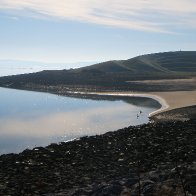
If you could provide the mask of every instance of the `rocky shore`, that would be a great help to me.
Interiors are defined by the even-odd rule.
[[[167,195],[196,195],[196,156],[195,152],[196,146],[195,138],[196,134],[196,119],[183,122],[164,122],[150,123],[138,126],[124,128],[114,132],[109,132],[103,135],[84,137],[77,140],[58,144],[52,144],[44,148],[40,147],[32,150],[26,150],[19,154],[9,154],[0,156],[0,195],[12,195],[16,196],[27,195],[89,195],[97,196],[112,195],[156,195],[160,196]]]
[[[155,121],[158,122],[158,121],[161,122],[166,121],[164,122],[173,121],[185,121],[193,119],[196,119],[196,105],[192,105],[194,106],[183,107],[167,111],[156,114],[151,117],[150,118],[150,119]]]

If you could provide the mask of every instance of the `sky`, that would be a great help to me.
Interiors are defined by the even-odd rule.
[[[128,59],[138,55],[158,52],[184,50],[196,50],[196,0],[0,0],[0,60],[5,59],[13,60],[38,61],[54,63],[61,62],[84,62],[95,61],[100,62],[109,60]]]

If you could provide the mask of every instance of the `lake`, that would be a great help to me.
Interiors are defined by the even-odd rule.
[[[149,98],[127,97],[113,97],[109,96],[99,97],[96,99],[90,99],[74,98],[44,93],[19,90],[0,88],[0,154],[9,153],[17,153],[22,151],[27,148],[32,148],[38,146],[45,146],[51,143],[56,143],[71,140],[83,136],[99,134],[103,134],[103,133],[132,125],[137,125],[145,123],[149,121],[148,117],[150,113],[160,108],[160,104],[156,101]]]

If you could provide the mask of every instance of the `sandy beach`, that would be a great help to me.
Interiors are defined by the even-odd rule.
[[[160,97],[165,100],[168,105],[169,106],[161,111],[168,111],[174,109],[185,107],[196,105],[196,91],[177,91],[175,92],[152,92],[148,93],[151,95],[155,95],[159,97]],[[153,113],[155,114],[156,113],[157,115],[157,112]]]

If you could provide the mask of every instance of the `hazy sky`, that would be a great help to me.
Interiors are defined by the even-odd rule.
[[[0,0],[0,59],[13,59],[55,62],[102,61],[114,59],[125,59],[142,54],[155,52],[180,50],[196,50],[196,0]]]

